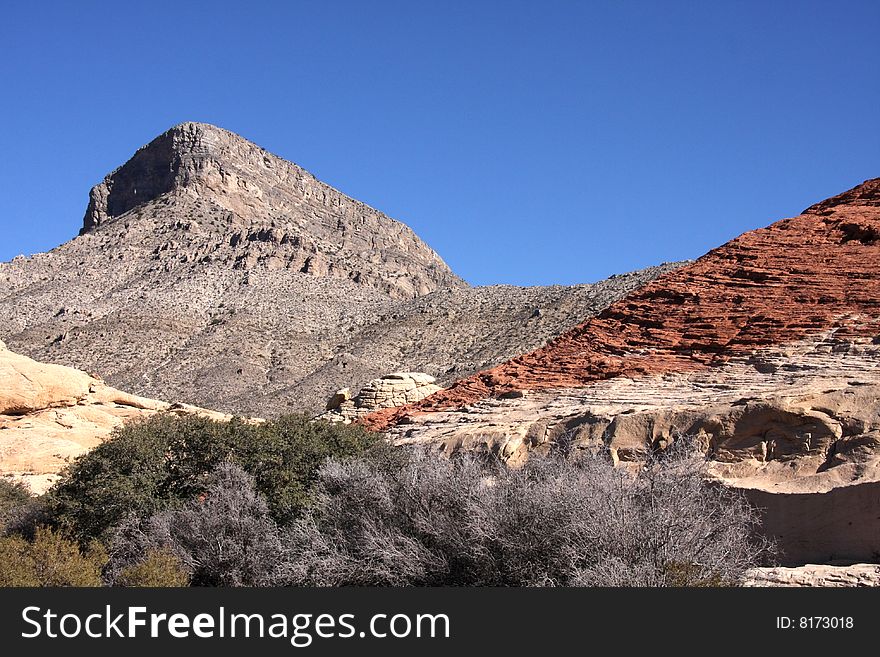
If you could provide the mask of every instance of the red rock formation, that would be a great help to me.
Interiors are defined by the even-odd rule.
[[[764,347],[795,341],[813,333],[840,326],[853,335],[877,335],[880,328],[880,177],[808,208],[800,215],[745,234],[713,250],[689,266],[676,270],[617,302],[596,317],[572,329],[540,349],[464,379],[414,405],[380,411],[362,420],[370,428],[381,431],[413,414],[453,408],[518,390],[576,387],[607,378],[701,369],[724,363],[729,357]]]

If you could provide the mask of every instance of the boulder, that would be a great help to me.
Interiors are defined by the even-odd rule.
[[[319,417],[332,421],[349,423],[381,409],[392,408],[406,404],[418,402],[443,388],[435,384],[435,378],[429,374],[418,372],[394,372],[369,381],[353,399],[348,389],[339,390],[327,401],[327,411]]]
[[[348,401],[352,396],[350,388],[343,388],[336,391],[328,400],[326,406],[327,411],[338,409],[341,404]]]

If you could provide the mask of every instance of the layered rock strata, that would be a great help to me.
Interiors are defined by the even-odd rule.
[[[441,390],[433,376],[417,372],[400,372],[386,375],[368,382],[353,398],[349,389],[340,389],[328,400],[327,410],[319,417],[330,421],[349,423],[366,416],[380,409],[397,407],[403,405],[417,402]]]
[[[808,208],[800,215],[745,234],[615,302],[605,310],[537,350],[461,380],[415,406],[374,416],[369,423],[379,430],[401,420],[407,414],[448,409],[518,390],[575,387],[621,376],[632,377],[707,369],[762,348],[790,343],[823,331],[838,329],[855,336],[876,336],[880,315],[880,179],[872,179],[843,194]]]
[[[746,234],[639,289],[537,351],[462,380],[416,404],[377,412],[361,420],[368,426],[388,432],[397,443],[417,443],[447,452],[463,449],[492,451],[514,463],[561,442],[576,449],[604,449],[621,465],[636,464],[648,450],[661,449],[683,435],[694,438],[710,458],[710,477],[744,492],[762,511],[765,531],[779,543],[784,564],[874,560],[880,552],[880,247],[880,180],[871,180],[848,192],[807,209],[803,214]]]

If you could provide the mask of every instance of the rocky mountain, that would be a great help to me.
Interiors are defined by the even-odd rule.
[[[216,419],[231,419],[225,415],[199,408],[139,397],[109,387],[103,381],[80,370],[38,362],[10,351],[0,341],[0,475],[25,482],[34,493],[40,494],[49,488],[59,473],[71,460],[96,446],[110,435],[113,429],[127,421],[163,412],[182,414],[193,413]]]
[[[742,490],[763,510],[766,530],[779,541],[786,563],[874,560],[880,552],[880,261],[880,179],[874,179],[763,229],[749,232],[635,291],[536,350],[461,380],[413,405],[376,412],[362,420],[374,428],[388,431],[397,442],[423,444],[447,451],[466,449],[488,450],[515,462],[559,442],[581,449],[607,448],[617,463],[635,465],[646,451],[661,449],[683,435],[693,436],[711,459],[710,473],[720,481]]]
[[[490,451],[514,464],[551,447],[607,451],[618,466],[636,469],[643,455],[690,435],[709,457],[709,477],[745,493],[762,512],[765,531],[779,541],[783,566],[826,565],[755,572],[755,583],[794,585],[824,582],[851,585],[876,582],[875,567],[836,565],[877,559],[880,541],[880,179],[874,179],[760,230],[744,234],[691,263],[672,263],[588,285],[520,288],[510,286],[470,287],[406,226],[316,180],[312,175],[223,129],[187,122],[158,137],[93,189],[79,236],[50,252],[0,263],[0,335],[13,351],[0,344],[0,472],[27,480],[36,491],[44,489],[68,459],[94,446],[124,420],[161,411],[208,413],[197,406],[264,417],[302,409],[320,413],[332,394],[330,419],[363,422],[401,444],[416,444],[450,453],[460,449]]]
[[[620,297],[661,275],[678,267],[681,263],[667,263],[659,266],[615,276],[591,285],[518,287],[500,285],[495,286],[442,289],[411,301],[394,303],[384,308],[365,325],[351,332],[347,343],[339,345],[339,352],[281,396],[309,399],[313,408],[326,402],[326,393],[345,387],[358,389],[370,380],[395,371],[413,370],[430,374],[442,385],[502,362],[527,350],[538,348],[570,327],[595,314]]]
[[[665,265],[591,285],[540,288],[468,287],[406,226],[320,182],[304,170],[223,129],[200,123],[183,123],[153,140],[92,190],[79,236],[52,251],[0,264],[0,336],[15,350],[34,359],[95,371],[114,386],[145,396],[197,404],[233,413],[267,417],[295,410],[322,411],[328,395],[342,387],[359,388],[370,380],[393,371],[423,371],[443,382],[478,371],[534,348],[676,265]]]

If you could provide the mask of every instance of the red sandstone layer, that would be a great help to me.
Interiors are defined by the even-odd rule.
[[[841,326],[857,335],[878,335],[880,312],[880,177],[808,208],[800,215],[745,234],[713,250],[700,259],[657,280],[609,307],[604,312],[556,338],[545,347],[464,379],[418,403],[374,413],[361,422],[379,432],[413,414],[453,408],[517,390],[574,387],[617,376],[635,376],[706,368],[724,362],[732,356],[801,339],[810,334]]]

